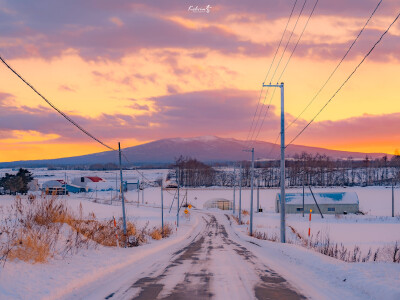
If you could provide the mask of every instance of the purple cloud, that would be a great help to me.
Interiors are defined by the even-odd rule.
[[[214,50],[226,55],[267,56],[276,48],[276,42],[267,44],[257,43],[241,38],[236,34],[213,25],[226,23],[228,19],[244,22],[271,21],[282,18],[287,19],[294,1],[255,0],[250,3],[242,0],[214,0],[207,3],[214,8],[210,14],[195,14],[188,12],[188,7],[199,3],[176,1],[131,1],[125,0],[111,3],[105,0],[93,1],[81,1],[73,0],[66,3],[51,1],[13,1],[9,0],[4,2],[4,10],[0,10],[0,28],[3,33],[1,40],[6,41],[3,51],[7,58],[42,56],[47,58],[59,55],[68,48],[76,48],[82,57],[89,60],[106,59],[119,59],[129,53],[137,52],[143,49],[181,48],[194,50],[189,56],[200,59],[205,58],[208,50]],[[314,16],[334,16],[338,18],[338,25],[343,17],[366,19],[377,3],[373,0],[323,1],[319,3]],[[334,56],[343,45],[331,45],[314,43],[305,47],[299,55]],[[202,28],[188,28],[168,19],[172,15],[201,21],[210,24]],[[394,17],[393,11],[398,11],[399,5],[397,0],[388,0],[380,6],[377,14],[390,18]],[[393,54],[393,43],[398,50],[400,42],[396,39],[389,45],[381,47],[381,51]],[[119,27],[109,20],[119,19]],[[306,13],[314,3],[310,2],[306,7]],[[378,60],[382,56],[375,56]]]

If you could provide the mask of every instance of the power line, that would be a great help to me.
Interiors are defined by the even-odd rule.
[[[345,54],[337,65],[333,71],[329,76],[322,86],[307,105],[303,110],[286,128],[286,130],[292,126],[302,115],[310,106],[318,96],[325,87],[334,74],[335,74],[339,67],[347,56],[351,50],[354,45],[357,41],[366,27],[373,16],[382,2],[382,0],[379,1],[379,2],[366,22],[348,49]]]
[[[144,174],[144,173],[139,171],[135,165],[134,167],[134,164],[129,160],[125,154],[121,151],[121,153],[124,158],[128,163],[132,164],[133,167],[136,172],[140,175],[141,175],[145,182],[146,180],[148,183],[151,182]]]
[[[320,0],[316,0],[316,1],[307,20],[299,37],[295,45],[287,62],[278,79],[277,82],[280,82],[280,80],[284,73],[295,51],[302,37],[309,22],[319,1]]]
[[[270,82],[272,81],[279,67],[283,57],[286,51],[294,32],[296,28],[305,6],[307,0],[305,0],[302,7],[301,8],[299,14],[297,18],[294,26],[290,34],[282,53],[278,63],[272,76],[270,80]],[[254,130],[251,135],[250,138],[250,142],[256,140],[253,137],[257,130],[258,124],[260,120],[262,112],[262,108],[263,106],[261,106]],[[275,89],[274,91],[269,104],[267,108],[267,112],[268,112],[270,105],[270,104],[275,93]],[[264,105],[268,94],[268,88],[264,98],[263,105]],[[263,86],[267,78],[267,76],[264,81]]]
[[[303,35],[314,12],[319,0],[316,0],[316,1],[310,13],[306,22],[298,39],[289,57],[287,62],[278,79],[278,83],[279,82],[285,71],[297,47]],[[258,131],[253,141],[254,142],[256,141],[259,135],[266,117],[268,112],[270,108],[271,103],[276,90],[275,88],[274,91],[272,95],[266,111],[264,115],[263,119],[258,129]],[[304,7],[304,4],[303,6],[302,10]],[[300,12],[299,17],[301,13],[302,12]],[[257,130],[257,129],[258,128],[254,129]],[[264,101],[265,103],[265,98]]]
[[[285,129],[286,130],[298,120],[299,118],[304,112],[311,104],[319,94],[333,75],[346,57],[357,40],[369,22],[372,17],[375,13],[382,1],[382,0],[378,3],[378,4],[369,18],[347,51],[344,56],[331,74],[326,81],[322,87],[313,98],[306,107]],[[319,0],[317,0],[304,28],[303,29],[302,36],[303,34],[305,29],[311,16],[312,16],[314,10]],[[268,156],[272,153],[274,146],[277,142],[280,136],[279,132],[274,142],[268,155],[266,156]],[[278,83],[281,77],[287,66],[287,63],[283,71],[278,80]],[[292,52],[291,56],[296,48],[298,43],[296,44]],[[300,37],[298,41],[299,42],[301,36]]]
[[[301,8],[298,16],[294,26],[288,39],[285,46],[278,63],[272,76],[270,80],[271,81],[272,81],[278,69],[280,64],[289,44],[297,25],[300,18],[304,9],[305,5],[307,2],[307,0],[305,0],[302,7]],[[250,141],[251,141],[255,142],[256,138],[252,139],[257,130],[259,121],[261,120],[262,107],[261,107],[253,133],[251,134]],[[273,97],[275,93],[275,88],[274,91],[271,97],[271,99],[267,108],[267,110],[264,116],[264,120],[266,116],[270,107],[271,102]],[[263,105],[264,105],[268,93],[267,92],[264,98]]]
[[[286,146],[287,147],[293,143],[309,126],[325,108],[338,93],[342,88],[349,80],[358,69],[361,65],[372,52],[379,43],[380,43],[384,36],[385,36],[392,26],[398,19],[400,15],[400,13],[399,13],[394,20],[380,37],[378,40],[368,52],[360,62],[351,73],[342,84],[336,91],[332,96],[319,111],[308,123]]]
[[[106,144],[94,136],[86,130],[83,128],[73,120],[66,114],[59,109],[47,99],[39,92],[28,82],[18,73],[0,56],[0,59],[5,66],[9,69],[19,78],[29,87],[39,96],[51,107],[61,115],[68,121],[71,123],[81,131],[88,136],[105,147],[111,150],[116,151],[118,151],[117,150]]]
[[[254,139],[250,140],[252,141],[251,143],[253,144],[256,140],[257,139],[262,127],[267,115],[271,105],[273,99],[276,91],[276,89],[275,88],[270,98],[270,100],[268,104],[267,108],[264,114],[264,116],[260,125],[258,128],[258,130],[257,134]],[[256,126],[254,133],[256,132],[257,128]]]
[[[293,6],[287,22],[283,33],[280,41],[276,50],[272,61],[266,76],[263,82],[264,83],[266,81],[271,69],[282,42],[285,34],[287,30],[287,28],[289,24],[294,11],[295,7],[297,3],[297,0],[296,0]]]
[[[264,84],[267,79],[267,77],[268,77],[275,59],[280,47],[289,24],[294,11],[296,5],[298,0],[295,0],[295,1],[290,14],[283,33],[281,37],[280,41],[276,50],[272,61],[269,67],[268,71],[264,80],[263,82]],[[264,87],[262,87],[260,93],[259,98],[257,104],[256,110],[254,114],[250,128],[248,134],[246,138],[246,144],[249,139],[249,137],[252,131],[255,118],[257,114],[260,103],[261,97],[263,90]],[[264,101],[265,103],[265,99],[264,97]]]
[[[305,6],[307,2],[307,0],[305,0],[301,9],[298,16],[292,31],[286,44],[283,52],[282,53],[279,61],[272,76],[270,81],[272,82],[275,75],[279,67],[283,57],[286,51],[291,39],[296,28],[299,20],[301,16]]]
[[[39,92],[38,92],[35,87],[28,82],[16,71],[0,56],[0,59],[5,66],[9,69],[28,86],[38,95],[50,106],[66,119],[68,121],[71,123],[81,131],[88,136],[97,142],[109,149],[113,151],[119,151],[106,144],[94,136],[78,124],[53,104]],[[141,175],[143,179],[149,182],[151,181],[141,172],[135,167],[134,168],[134,169],[137,173]],[[127,162],[133,164],[127,157],[124,153],[121,152],[123,156]]]

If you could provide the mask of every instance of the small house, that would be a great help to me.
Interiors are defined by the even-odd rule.
[[[334,214],[357,213],[359,210],[359,200],[356,192],[333,192],[329,193],[314,193],[315,201],[311,193],[304,193],[304,211],[309,212],[311,208],[313,213],[319,213],[316,203],[317,202],[322,214]],[[303,193],[287,193],[285,196],[285,211],[290,214],[301,213],[303,212]],[[275,209],[276,212],[280,212],[280,193],[276,194]]]
[[[81,177],[77,177],[72,180],[72,184],[75,185],[83,187],[86,187],[88,184],[93,183],[105,182],[105,180],[100,177],[96,176],[83,176]]]
[[[67,193],[66,190],[66,182],[63,180],[51,180],[44,182],[42,185],[42,190],[46,192],[46,194],[51,194],[62,195]]]
[[[67,184],[66,183],[64,180],[51,180],[44,182],[42,185],[42,189],[51,188],[59,187],[63,187]]]

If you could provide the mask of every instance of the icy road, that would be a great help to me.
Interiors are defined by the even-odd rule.
[[[224,225],[211,213],[197,213],[200,220],[197,231],[193,232],[191,236],[174,249],[169,249],[160,254],[136,263],[115,274],[92,285],[76,291],[66,298],[97,299],[306,299],[298,292],[284,279],[259,260],[246,246],[248,242],[238,239],[235,233],[228,233]],[[229,217],[218,215],[219,218]]]

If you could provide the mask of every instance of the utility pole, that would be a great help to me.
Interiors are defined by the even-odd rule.
[[[137,189],[137,197],[138,195],[137,200],[137,207],[139,207],[140,193],[140,183],[138,178]]]
[[[236,180],[236,166],[234,165],[233,182],[233,213],[235,216],[235,196]]]
[[[117,183],[118,185],[118,178],[117,180],[118,173],[115,173],[116,179],[115,184],[116,188],[116,192],[115,196],[118,203],[118,197],[117,196],[118,194],[117,189],[118,191]]]
[[[254,148],[251,148],[251,150],[243,150],[243,151],[252,153],[252,157],[251,174],[251,188],[250,205],[250,236],[252,236],[253,232],[253,198],[254,180]]]
[[[303,191],[302,200],[302,215],[304,218],[304,208],[305,210],[304,203],[305,194],[304,187],[304,171],[303,169],[302,184]]]
[[[392,217],[394,217],[394,177],[392,180]]]
[[[273,85],[271,84],[267,85],[263,84],[263,87],[279,87],[281,90],[281,131],[280,136],[281,134],[281,167],[280,174],[281,196],[280,219],[280,233],[281,243],[285,243],[286,241],[285,213],[285,156],[285,130],[284,107],[284,84],[283,82],[280,84]]]
[[[120,142],[118,142],[119,152],[119,162],[120,172],[121,190],[122,209],[123,217],[123,225],[125,244],[125,248],[126,246],[126,236],[127,232],[126,225],[125,204],[124,197],[123,183],[122,170],[121,157],[121,153]],[[96,189],[97,191],[97,186]]]
[[[179,189],[180,183],[180,175],[179,168],[178,168],[177,185],[177,227],[179,227],[179,204],[180,198],[179,200],[180,194],[180,187]]]
[[[142,204],[144,204],[144,188],[143,186],[142,193]]]
[[[65,196],[67,193],[67,180],[66,171],[65,173],[64,188],[65,188],[64,193]]]
[[[161,186],[161,214],[162,230],[162,236],[164,236],[164,220],[163,205],[164,207],[163,202],[163,182],[161,178],[160,188]]]
[[[250,212],[250,236],[254,235],[253,234],[253,197],[254,179],[254,148],[251,149],[252,155],[252,163],[251,180],[251,195]]]
[[[258,178],[257,181],[257,213],[260,211],[259,198],[260,182],[260,178]]]
[[[241,224],[241,217],[242,211],[241,207],[242,186],[242,164],[240,164],[240,168],[239,181],[239,224]]]

